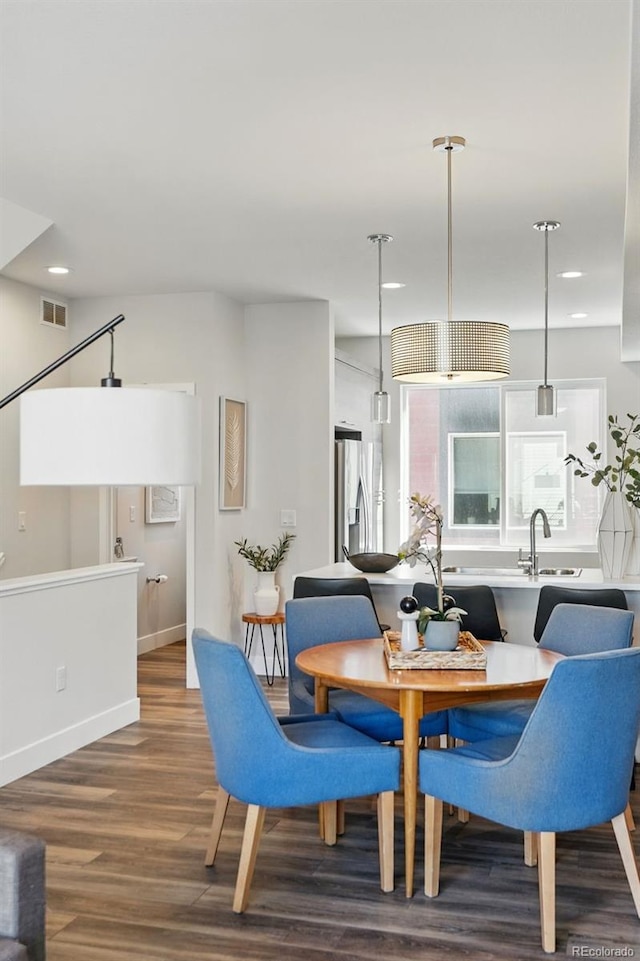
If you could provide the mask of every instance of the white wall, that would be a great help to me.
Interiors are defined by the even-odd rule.
[[[238,636],[238,629],[232,622],[229,603],[227,545],[241,535],[241,512],[218,512],[218,413],[220,396],[245,397],[245,348],[243,308],[221,294],[207,293],[106,298],[75,301],[74,307],[74,334],[78,339],[121,312],[127,318],[116,331],[115,370],[125,383],[194,383],[202,408],[202,478],[195,492],[195,623],[223,637]],[[95,501],[90,512],[87,504],[73,505],[76,522],[72,543],[72,559],[85,562],[87,549],[95,556],[98,549],[98,520]],[[108,362],[108,343],[101,349],[99,344],[78,357],[73,370],[73,385],[99,382]]]
[[[291,530],[297,535],[287,559],[277,573],[283,599],[291,596],[291,582],[294,572],[328,563],[332,558],[333,530],[333,442],[334,328],[330,305],[325,301],[251,306],[246,309],[246,349],[247,393],[249,401],[249,475],[248,508],[242,520],[242,535],[254,542],[272,544],[281,532],[280,509],[296,510],[297,526]],[[253,608],[248,607],[255,582],[254,571],[243,560],[245,611]]]
[[[560,379],[607,378],[607,413],[627,414],[640,412],[640,362],[621,363],[619,327],[550,330],[549,337],[549,382]],[[383,365],[385,373],[385,387],[391,395],[392,409],[392,423],[383,427],[386,495],[385,530],[385,550],[396,551],[399,542],[400,440],[399,422],[400,408],[400,385],[391,379],[390,338],[384,338]],[[543,370],[543,331],[511,331],[512,380],[526,380],[541,381]],[[344,338],[336,342],[337,347],[373,366],[377,362],[378,342],[376,337],[366,338]]]
[[[234,541],[244,536],[273,543],[280,532],[280,508],[296,509],[298,517],[297,535],[289,563],[279,573],[285,596],[292,571],[328,562],[331,550],[332,486],[333,326],[329,304],[320,302],[249,307],[245,313],[239,305],[214,293],[81,300],[74,303],[74,340],[78,340],[122,311],[127,319],[116,331],[116,373],[127,383],[194,383],[202,404],[203,457],[202,480],[195,493],[195,624],[238,643],[243,641],[242,611],[251,609],[252,571],[238,556]],[[218,507],[219,399],[221,395],[248,402],[248,482],[246,511],[220,511]],[[99,546],[98,493],[74,490],[72,502],[72,563],[97,562]],[[106,370],[108,344],[101,351],[99,343],[75,359],[73,384],[97,383]],[[197,682],[191,655],[186,666],[189,685]]]
[[[5,551],[5,562],[0,571],[0,578],[12,578],[29,574],[67,568],[70,562],[69,531],[69,488],[19,487],[18,450],[19,400],[15,400],[0,411],[0,551]],[[40,323],[40,299],[42,291],[0,277],[0,397],[4,397],[69,349],[70,344],[67,331],[48,327]],[[69,381],[69,369],[67,365],[49,376],[41,385],[46,387],[67,386]],[[26,514],[26,531],[18,532],[18,512]]]
[[[1,581],[0,588],[0,784],[7,783],[140,718],[136,671],[136,570],[133,565],[113,565]]]
[[[280,508],[297,510],[296,538],[289,560],[278,573],[284,597],[289,595],[292,571],[322,565],[331,559],[333,503],[333,366],[334,332],[330,306],[325,302],[255,306],[245,309],[224,296],[208,293],[80,299],[70,303],[68,343],[74,345],[121,312],[127,318],[115,332],[115,373],[126,383],[193,383],[202,404],[202,479],[195,493],[194,622],[216,634],[243,642],[242,612],[252,607],[253,572],[237,554],[234,542],[244,536],[273,543],[280,532]],[[107,513],[105,492],[90,488],[73,488],[70,493],[46,489],[46,507],[64,497],[72,506],[62,514],[51,542],[64,545],[64,559],[39,566],[35,552],[23,551],[21,573],[90,566],[109,558],[112,545],[102,542]],[[219,396],[248,400],[248,509],[222,512],[218,508]],[[22,369],[5,373],[10,388],[64,351],[57,343],[38,354],[24,331],[32,303],[39,305],[39,292],[3,281],[23,310],[15,319],[14,353],[21,358]],[[103,338],[64,366],[64,380],[73,386],[97,385],[109,366],[109,338]],[[9,473],[9,500],[24,496],[17,484],[17,442],[15,438],[2,468]],[[192,662],[188,663],[189,682],[195,681]],[[48,380],[47,387],[61,381],[60,376]],[[49,338],[57,332],[44,329]]]

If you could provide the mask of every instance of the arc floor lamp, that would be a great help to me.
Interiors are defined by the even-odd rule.
[[[113,370],[113,330],[126,319],[120,314],[0,400],[0,409],[20,397],[20,485],[113,485],[193,485],[199,480],[199,407],[196,397],[181,391],[122,387]],[[36,384],[107,333],[111,335],[111,360],[109,373],[98,388],[66,388],[42,389],[26,393]]]

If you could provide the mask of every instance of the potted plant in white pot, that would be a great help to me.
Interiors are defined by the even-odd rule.
[[[408,539],[400,547],[398,553],[399,559],[412,567],[419,562],[428,564],[434,575],[437,594],[437,609],[426,607],[420,609],[417,623],[418,631],[423,634],[425,647],[437,650],[454,650],[457,646],[461,617],[467,612],[455,605],[454,599],[444,594],[442,578],[441,549],[443,516],[441,508],[430,495],[425,496],[415,492],[410,498],[410,511],[414,521],[414,527]],[[433,547],[428,547],[428,539],[431,535],[436,539]]]
[[[625,575],[634,538],[634,525],[637,532],[638,527],[633,518],[632,511],[636,512],[640,499],[640,447],[633,447],[634,442],[640,445],[640,414],[627,414],[628,423],[625,427],[619,423],[617,415],[608,415],[608,430],[617,450],[612,464],[602,464],[603,454],[593,440],[587,446],[590,463],[570,453],[565,459],[565,464],[575,464],[574,475],[583,478],[590,477],[593,487],[604,485],[607,491],[598,528],[598,547],[604,579],[619,579]]]
[[[275,582],[275,573],[277,569],[284,560],[296,535],[288,532],[281,535],[276,543],[267,548],[260,545],[249,545],[246,538],[233,542],[238,548],[239,555],[244,558],[257,573],[257,586],[254,592],[254,605],[255,613],[261,616],[271,616],[277,612],[279,605],[279,587]]]

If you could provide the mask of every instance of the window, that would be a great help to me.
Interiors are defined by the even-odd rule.
[[[500,434],[488,433],[463,434],[449,433],[449,517],[448,522],[450,527],[496,525],[499,521],[500,489]]]
[[[414,490],[434,495],[443,508],[447,543],[468,546],[522,546],[533,510],[541,506],[548,514],[555,548],[587,548],[595,545],[601,493],[584,479],[576,479],[564,462],[567,453],[584,451],[588,442],[606,443],[604,380],[557,383],[557,416],[535,417],[536,385],[529,383],[448,388],[425,386],[406,386],[402,388],[403,505]],[[409,521],[402,513],[402,536],[406,536]]]

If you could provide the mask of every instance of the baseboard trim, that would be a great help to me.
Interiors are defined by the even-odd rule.
[[[186,624],[179,624],[161,631],[146,635],[138,638],[137,645],[137,651],[139,655],[150,651],[185,639],[186,635]]]
[[[70,727],[59,731],[0,758],[0,786],[10,783],[64,756],[140,719],[140,699],[136,697],[101,713],[88,718]]]

